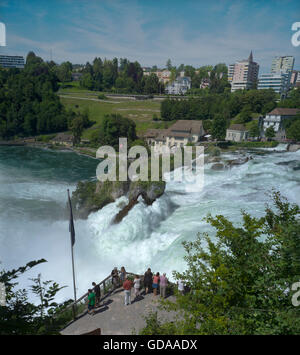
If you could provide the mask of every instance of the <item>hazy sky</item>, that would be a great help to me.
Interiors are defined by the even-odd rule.
[[[92,62],[95,56],[103,58],[126,58],[139,61],[142,66],[164,66],[169,57],[173,64],[178,65],[182,63],[197,66],[222,62],[228,64],[248,57],[251,49],[255,59],[260,65],[260,73],[270,71],[271,60],[276,55],[293,55],[295,59],[295,69],[300,69],[300,47],[293,47],[291,43],[291,27],[294,22],[300,22],[300,0],[240,1],[212,0],[213,1],[190,0],[69,0],[0,0],[0,22],[6,23],[7,39],[7,47],[0,47],[0,53],[25,55],[31,50],[46,60],[50,59],[51,49],[53,60],[57,62],[68,60],[74,63]]]

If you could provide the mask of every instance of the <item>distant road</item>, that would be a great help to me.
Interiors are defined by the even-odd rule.
[[[148,99],[152,100],[149,97],[149,95],[135,94],[121,94],[105,93],[105,96],[113,98],[113,97],[119,99],[133,99],[131,100],[138,99]],[[182,95],[174,96],[176,95],[171,96],[153,95],[152,101],[153,100],[161,100],[169,98],[172,99],[176,98],[177,99],[188,99],[192,97],[198,97],[196,96],[180,96]],[[71,93],[65,92],[62,94],[58,93],[59,96],[67,95],[68,97],[73,94],[75,93]],[[99,94],[95,93],[89,93],[83,93],[81,94],[87,95],[96,96]],[[78,95],[82,93],[78,92]],[[106,101],[104,100],[98,100],[101,101]],[[94,100],[98,101],[97,99]]]
[[[113,101],[98,99],[92,98],[88,98],[76,96],[71,96],[67,94],[68,95],[58,94],[60,97],[67,98],[77,99],[93,101],[99,102],[116,103],[122,103],[118,101]]]

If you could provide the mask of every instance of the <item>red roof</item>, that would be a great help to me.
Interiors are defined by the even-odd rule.
[[[295,115],[299,113],[300,113],[300,109],[294,108],[276,108],[271,111],[272,112],[266,113],[269,115],[283,115],[290,116]]]

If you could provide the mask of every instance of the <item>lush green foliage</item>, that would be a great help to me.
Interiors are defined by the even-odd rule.
[[[249,128],[249,133],[250,137],[259,137],[260,135],[260,131],[258,121],[252,121]]]
[[[38,297],[39,301],[38,306],[28,300],[28,290],[24,289],[14,290],[18,283],[14,281],[24,273],[39,264],[47,261],[43,259],[30,262],[23,267],[9,271],[0,271],[0,282],[4,283],[6,291],[6,306],[0,306],[0,335],[15,335],[50,334],[58,334],[58,332],[67,319],[64,317],[55,318],[51,317],[73,300],[69,300],[61,304],[55,303],[55,296],[63,287],[52,281],[41,281],[41,274],[34,279],[32,279],[33,283],[30,290]]]
[[[27,57],[24,70],[15,69],[5,70],[0,68],[0,137],[7,139],[17,136],[29,136],[62,131],[67,130],[71,125],[76,116],[73,112],[66,111],[59,98],[55,93],[58,89],[58,79],[56,75],[56,71],[61,76],[60,80],[68,80],[67,76],[56,69],[55,62],[46,63],[32,52],[30,52]],[[70,71],[70,63],[62,66],[61,71]]]
[[[279,101],[278,107],[293,108],[299,108],[300,110],[300,88],[298,88],[293,90],[292,90],[289,95],[288,98],[280,102]]]
[[[197,241],[184,243],[186,254],[187,270],[182,273],[174,273],[175,279],[182,279],[190,286],[191,291],[183,296],[178,295],[175,303],[166,301],[164,306],[168,309],[177,311],[180,315],[178,321],[172,324],[158,322],[154,315],[147,327],[143,330],[143,334],[197,334],[300,334],[300,309],[293,306],[291,300],[292,294],[291,287],[293,283],[299,281],[300,271],[300,206],[290,204],[277,193],[273,194],[275,210],[267,206],[265,215],[260,218],[253,217],[246,212],[242,213],[242,225],[236,226],[221,214],[215,217],[208,216],[207,221],[217,230],[214,239],[206,234],[199,234]]]
[[[287,138],[293,139],[294,140],[298,142],[300,142],[300,120],[296,120],[298,121],[294,121],[287,130],[286,132]]]
[[[191,119],[196,120],[201,120],[214,119],[217,115],[221,115],[225,118],[228,119],[232,118],[241,113],[240,117],[243,122],[248,122],[251,118],[251,112],[264,114],[276,106],[276,93],[272,90],[260,90],[238,91],[231,93],[227,91],[221,94],[210,93],[202,89],[202,96],[195,98],[190,98],[189,100],[169,99],[164,100],[161,104],[161,116],[163,120]]]
[[[131,62],[126,59],[119,59],[115,58],[112,60],[105,59],[103,62],[101,58],[96,57],[93,62],[93,64],[87,63],[82,71],[83,75],[80,81],[81,87],[91,90],[103,91],[101,90],[123,93],[138,93],[143,94],[162,93],[164,89],[163,85],[159,83],[157,76],[153,74],[149,76],[143,76],[143,70],[138,62]]]
[[[287,138],[291,139],[295,141],[300,141],[300,114],[297,114],[295,117],[285,120],[284,123]]]
[[[276,133],[275,132],[274,128],[272,127],[274,126],[271,126],[267,128],[265,132],[265,136],[270,139],[274,138]]]
[[[66,130],[68,125],[68,115],[55,92],[58,88],[56,76],[51,70],[48,64],[44,63],[42,59],[35,56],[32,52],[28,54],[24,70],[13,69],[7,70],[0,70],[0,137],[9,138],[18,135],[25,136],[55,132]]]
[[[101,123],[99,130],[97,130],[95,134],[92,138],[92,143],[96,145],[108,145],[114,147],[119,152],[119,138],[128,138],[128,147],[130,147],[132,142],[137,139],[136,132],[136,125],[132,120],[122,116],[118,114],[105,115],[105,116]]]

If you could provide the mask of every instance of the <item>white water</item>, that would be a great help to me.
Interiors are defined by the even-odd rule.
[[[99,281],[108,275],[114,266],[125,266],[128,271],[143,273],[150,265],[153,271],[166,272],[170,277],[173,270],[183,271],[185,267],[182,240],[195,240],[197,233],[209,231],[213,236],[213,231],[203,219],[209,212],[213,215],[222,214],[237,223],[241,220],[240,210],[243,209],[258,217],[263,213],[266,203],[271,201],[267,193],[273,188],[278,190],[292,202],[300,202],[300,171],[292,168],[300,165],[300,152],[290,153],[284,151],[266,152],[262,155],[251,153],[254,159],[243,165],[224,171],[213,171],[208,164],[205,169],[205,177],[204,190],[187,194],[185,183],[168,182],[166,193],[151,206],[145,206],[141,200],[118,225],[111,225],[110,221],[119,210],[124,198],[106,206],[101,210],[90,215],[88,219],[76,221],[75,261],[78,291],[78,295],[84,293],[93,281]],[[42,258],[48,259],[48,263],[38,266],[21,279],[23,285],[29,284],[27,278],[35,276],[41,271],[43,279],[51,279],[69,287],[61,292],[60,300],[66,297],[72,297],[72,274],[70,256],[70,241],[68,233],[68,220],[54,217],[56,210],[61,210],[66,201],[65,188],[75,189],[75,182],[51,181],[40,177],[28,180],[26,175],[21,174],[9,182],[12,171],[0,170],[0,197],[5,203],[0,204],[0,259],[6,269],[20,266],[31,260]],[[287,165],[277,165],[278,162],[289,162]],[[230,159],[233,155],[229,154],[223,157]],[[52,218],[46,214],[51,210]]]

